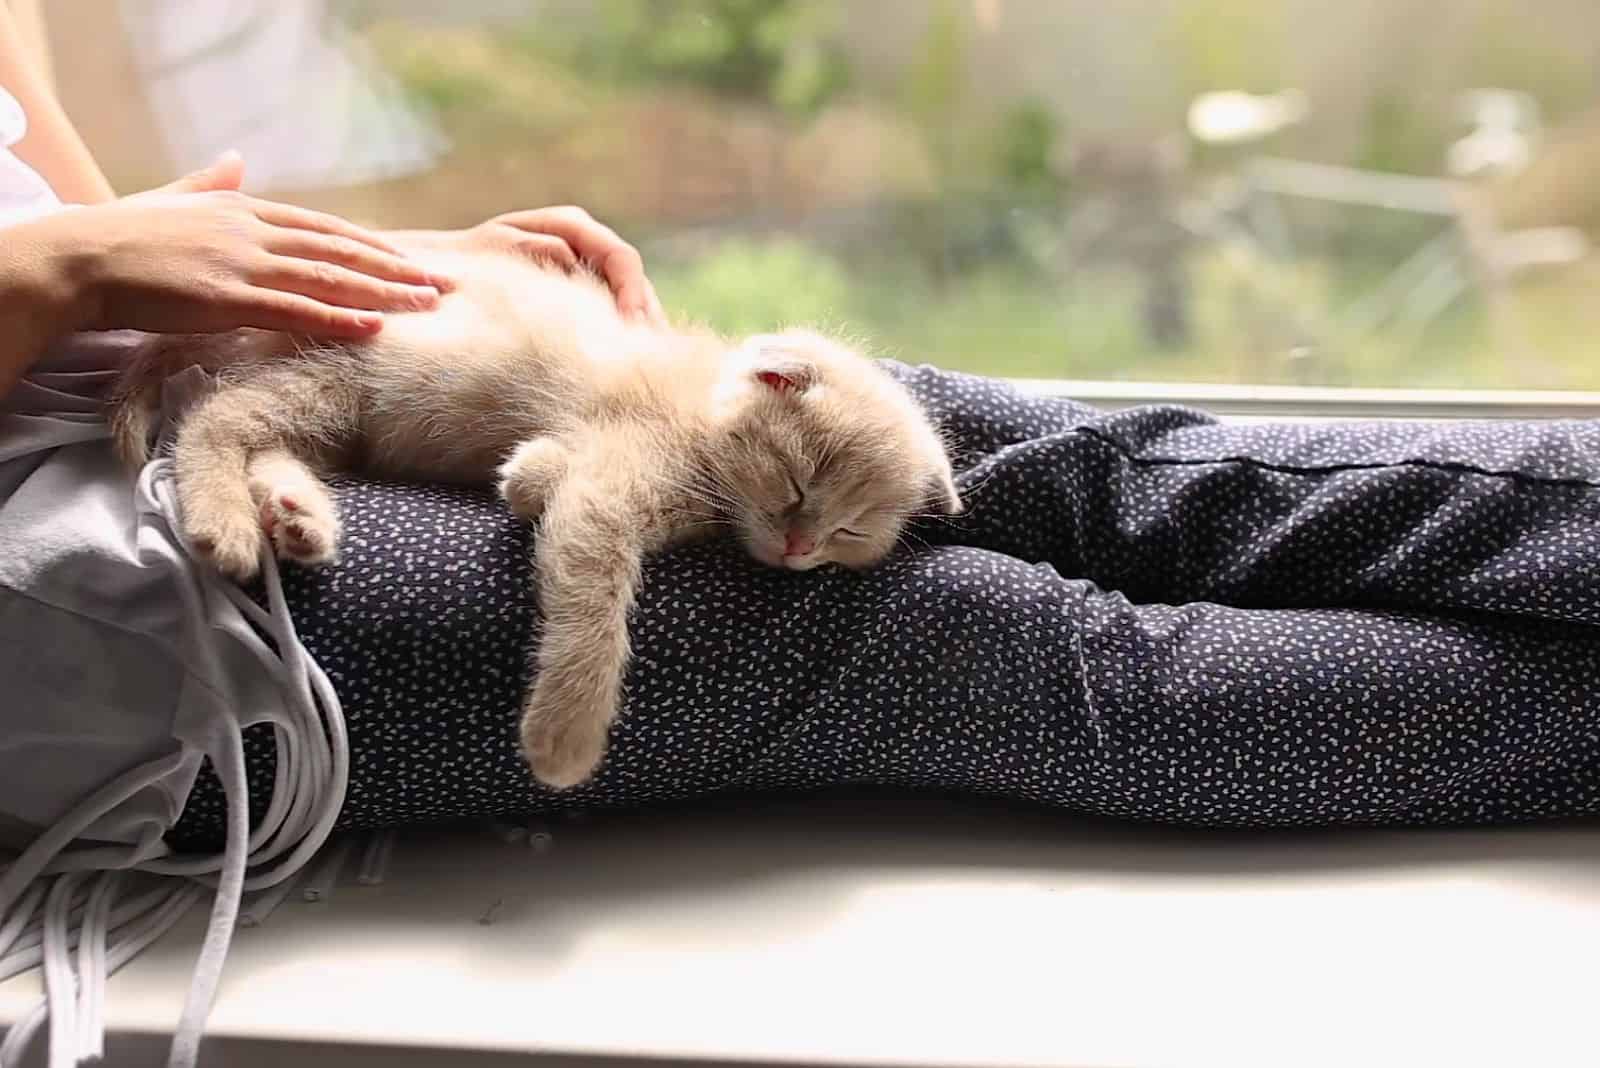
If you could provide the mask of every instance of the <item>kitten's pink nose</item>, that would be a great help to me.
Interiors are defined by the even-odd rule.
[[[803,535],[790,531],[786,536],[784,554],[785,558],[794,557],[801,557],[809,554],[815,547],[815,537]]]

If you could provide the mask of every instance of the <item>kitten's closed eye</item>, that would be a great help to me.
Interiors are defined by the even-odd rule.
[[[841,527],[834,531],[835,536],[841,536],[850,539],[856,539],[858,540],[867,538],[870,535],[848,528]]]
[[[792,472],[786,470],[785,474],[789,483],[790,496],[783,505],[767,507],[764,511],[768,517],[774,520],[791,517],[799,513],[805,503],[806,497],[804,488]]]

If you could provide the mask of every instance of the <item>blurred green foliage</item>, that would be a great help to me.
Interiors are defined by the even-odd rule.
[[[788,325],[840,325],[856,320],[858,310],[851,274],[841,262],[798,239],[765,240],[733,239],[719,243],[714,252],[684,264],[669,264],[655,274],[655,282],[666,305],[692,318],[731,334],[757,333]]]
[[[1286,0],[1175,0],[1135,26],[1150,78],[1130,83],[1118,114],[1095,127],[1023,81],[997,92],[982,72],[984,41],[967,0],[891,4],[909,17],[876,24],[896,40],[868,64],[848,45],[865,9],[840,0],[595,0],[561,15],[439,31],[378,19],[369,37],[404,84],[439,115],[464,161],[451,195],[501,203],[505,174],[558,175],[553,187],[599,209],[645,246],[662,295],[673,310],[736,334],[794,322],[842,326],[873,338],[891,355],[976,371],[1024,376],[1382,385],[1600,387],[1600,362],[1592,359],[1594,266],[1519,284],[1513,303],[1526,358],[1511,355],[1479,302],[1468,297],[1422,327],[1356,335],[1342,325],[1342,313],[1438,231],[1437,219],[1300,202],[1279,205],[1294,245],[1286,260],[1190,241],[1181,253],[1181,285],[1192,336],[1172,348],[1153,345],[1140,324],[1150,278],[1124,261],[1068,272],[1068,222],[1089,206],[1066,165],[1080,139],[1112,134],[1134,139],[1180,130],[1187,102],[1201,90],[1280,91],[1305,71],[1305,40]],[[1379,171],[1438,175],[1449,143],[1467,131],[1451,94],[1464,87],[1505,86],[1531,92],[1552,115],[1571,115],[1596,99],[1590,60],[1511,0],[1481,0],[1451,38],[1454,82],[1419,85],[1402,46],[1349,73],[1340,91],[1312,101],[1336,113],[1340,163]],[[663,199],[639,196],[639,174],[681,182],[702,204],[726,196],[714,239],[674,240],[680,228],[710,223],[659,215]],[[1203,202],[1210,179],[1228,174],[1250,151],[1227,148],[1193,154],[1181,195]],[[1326,158],[1318,127],[1276,141],[1266,151]],[[665,115],[677,124],[671,134],[630,125]],[[684,130],[711,159],[684,157]]]
[[[579,22],[533,23],[515,38],[533,53],[559,58],[584,75],[621,84],[683,84],[765,103],[792,115],[812,114],[849,85],[849,67],[832,38],[839,14],[835,1],[798,3],[791,0],[595,0],[593,18]]]
[[[1007,108],[998,124],[993,153],[996,175],[1007,188],[1023,192],[1034,197],[1053,197],[1064,190],[1064,177],[1058,173],[1054,161],[1065,136],[1061,119],[1042,101],[1030,97]]]

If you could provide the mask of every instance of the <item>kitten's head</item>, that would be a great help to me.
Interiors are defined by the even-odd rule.
[[[762,563],[803,571],[830,562],[858,569],[876,564],[891,552],[908,520],[918,514],[955,515],[963,510],[944,443],[914,398],[878,365],[839,343],[809,331],[794,330],[749,338],[727,357],[716,403],[720,429],[713,456],[722,494],[748,551]]]

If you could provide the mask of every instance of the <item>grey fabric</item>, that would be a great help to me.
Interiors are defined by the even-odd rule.
[[[0,678],[4,678],[4,735],[1,739],[0,813],[29,823],[50,826],[97,786],[175,747],[180,715],[191,724],[215,713],[218,703],[261,698],[264,672],[208,647],[216,641],[203,620],[189,618],[177,585],[187,569],[186,557],[167,523],[143,523],[132,482],[112,457],[102,424],[78,417],[93,414],[93,393],[62,390],[60,366],[82,366],[84,351],[68,345],[63,359],[46,361],[21,398],[36,410],[8,416],[0,428],[0,605]],[[199,751],[174,781],[153,784],[93,823],[93,837],[116,842],[138,842],[152,821],[170,822],[182,808]],[[99,385],[102,376],[79,370],[77,384]],[[61,412],[39,411],[38,401],[56,396]],[[114,357],[117,347],[96,344],[97,356]]]
[[[117,894],[114,881],[78,879],[75,873],[135,868],[217,886],[210,925],[174,1045],[174,1064],[193,1064],[243,890],[263,888],[292,875],[322,844],[342,804],[348,770],[338,698],[300,644],[280,595],[267,612],[190,561],[179,535],[170,460],[152,462],[135,482],[112,455],[97,399],[137,334],[75,337],[41,363],[0,413],[0,748],[0,821],[21,853],[0,873],[0,930],[15,932],[43,906],[55,910],[33,921],[56,924],[65,946],[66,905],[92,891]],[[183,809],[200,764],[207,758],[227,776],[230,819],[222,855],[175,858],[163,838]],[[272,722],[295,788],[274,790],[275,825],[249,836],[240,732],[245,724]],[[71,963],[34,950],[11,953],[0,943],[0,975],[36,965],[70,970]],[[6,1041],[10,1053],[23,1050],[46,1010],[42,1007],[17,1025]],[[198,372],[169,384],[172,405],[179,408],[204,378]],[[70,1012],[72,985],[51,985],[49,1012]],[[95,1049],[92,1029],[69,1029],[81,1053]],[[53,875],[55,886],[47,899],[37,890]],[[265,575],[276,584],[277,572],[269,558]],[[18,831],[44,829],[24,842]]]

